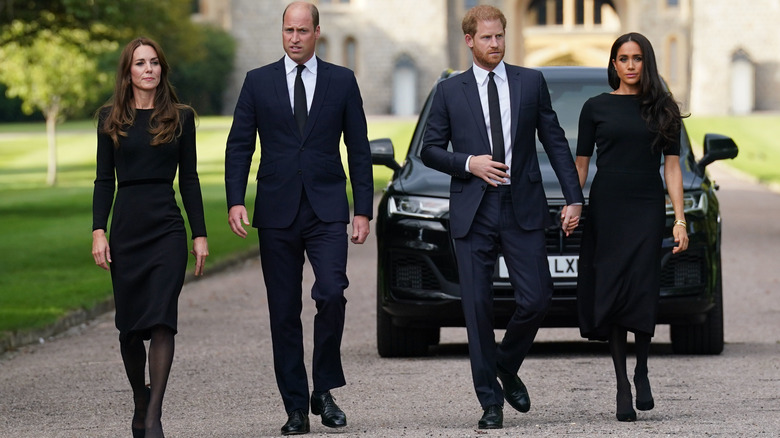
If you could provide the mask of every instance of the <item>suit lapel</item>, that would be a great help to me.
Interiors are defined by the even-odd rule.
[[[297,135],[299,131],[294,116],[290,102],[290,97],[286,76],[284,57],[274,65],[275,73],[273,76],[273,88],[276,92],[276,96],[279,102],[279,108],[286,109],[286,115],[282,115],[282,119],[285,120],[289,130]]]
[[[485,154],[491,154],[491,150],[489,140],[487,136],[487,129],[484,118],[484,114],[482,108],[478,88],[472,67],[461,75],[464,94],[475,123],[478,128],[482,141],[483,149]]]
[[[512,130],[511,137],[513,150],[516,143],[517,134],[520,121],[519,115],[522,95],[521,86],[520,71],[507,64],[506,63],[508,85],[510,94],[511,118],[511,124]]]

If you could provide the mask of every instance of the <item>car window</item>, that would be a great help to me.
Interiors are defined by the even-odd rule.
[[[575,152],[577,139],[579,115],[584,104],[589,98],[611,90],[605,81],[602,83],[587,83],[567,81],[548,81],[548,87],[553,108],[557,114],[559,122],[565,133],[573,154]],[[544,153],[541,143],[537,140],[537,152]]]

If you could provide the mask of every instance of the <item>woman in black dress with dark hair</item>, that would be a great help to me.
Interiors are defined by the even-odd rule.
[[[196,258],[195,275],[201,275],[208,251],[201,193],[196,164],[194,110],[188,106],[180,104],[168,79],[169,67],[159,46],[147,38],[136,38],[125,47],[120,57],[114,94],[110,102],[99,110],[97,160],[97,168],[93,198],[93,257],[97,265],[111,271],[121,352],[125,369],[132,388],[135,407],[132,425],[133,437],[162,437],[161,407],[174,354],[174,336],[177,331],[177,304],[186,271],[188,245],[184,221],[175,199],[173,184],[178,169],[179,188],[193,238],[192,253]],[[147,355],[144,340],[150,340],[148,356],[150,384],[148,389],[145,382]],[[106,237],[107,221],[113,205],[109,242]],[[119,186],[114,200],[115,179]]]
[[[687,249],[688,239],[683,207],[682,177],[679,160],[680,148],[681,113],[671,94],[664,89],[657,71],[654,53],[650,42],[641,34],[629,33],[618,38],[612,47],[608,69],[609,84],[615,91],[590,98],[584,105],[580,116],[576,165],[582,186],[586,181],[590,159],[595,146],[597,150],[597,170],[589,195],[589,208],[579,259],[578,298],[580,332],[584,338],[608,341],[617,377],[616,418],[621,421],[634,421],[636,417],[626,367],[627,330],[634,333],[637,358],[634,377],[637,410],[651,410],[654,404],[648,377],[647,362],[651,337],[654,333],[660,286],[660,258],[665,219],[665,203],[663,185],[659,170],[663,153],[664,176],[676,219],[672,229],[677,246],[672,251],[678,253]]]

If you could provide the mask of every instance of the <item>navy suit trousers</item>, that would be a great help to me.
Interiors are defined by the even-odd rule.
[[[348,285],[346,271],[348,236],[345,222],[321,222],[314,212],[307,197],[303,194],[297,215],[291,226],[283,229],[263,228],[258,230],[261,261],[268,300],[276,379],[287,413],[300,409],[307,413],[309,406],[309,389],[304,356],[301,316],[302,308],[302,275],[305,253],[314,271],[315,280],[311,293],[317,308],[313,329],[314,343],[312,367],[313,391],[323,392],[345,385],[340,352],[344,324],[346,300],[344,292]]]
[[[455,245],[462,296],[462,303],[467,329],[472,375],[477,396],[483,409],[491,405],[503,405],[503,393],[496,376],[496,365],[508,372],[517,372],[530,348],[550,303],[552,294],[552,281],[549,271],[543,230],[523,230],[517,224],[513,213],[510,186],[501,186],[497,189],[489,188],[484,195],[468,234],[464,238],[455,239]],[[508,325],[502,342],[496,347],[494,328],[492,280],[499,251],[504,257],[507,265],[516,303],[516,309]]]

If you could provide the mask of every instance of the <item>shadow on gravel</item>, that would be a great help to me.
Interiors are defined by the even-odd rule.
[[[562,357],[569,356],[610,355],[607,342],[582,342],[538,342],[534,343],[529,353],[530,357]],[[465,343],[444,343],[430,348],[428,357],[433,358],[440,357],[449,357],[468,356],[468,345]],[[662,356],[674,354],[670,343],[653,343],[651,346],[651,354]],[[633,343],[629,342],[628,347],[629,353],[633,353]]]

